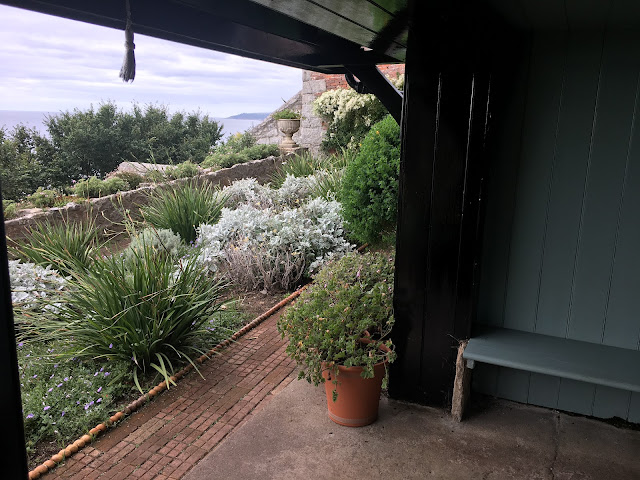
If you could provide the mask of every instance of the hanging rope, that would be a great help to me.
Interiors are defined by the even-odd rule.
[[[125,82],[129,82],[134,80],[136,67],[135,62],[135,56],[134,52],[135,48],[130,5],[129,0],[126,0],[126,15],[125,40],[125,46],[126,50],[125,55],[119,76]]]

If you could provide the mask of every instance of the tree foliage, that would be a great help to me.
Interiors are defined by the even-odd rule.
[[[169,164],[176,164],[189,161],[199,164],[222,137],[222,126],[197,112],[170,114],[165,106],[149,105],[143,108],[136,104],[130,112],[119,110],[114,102],[107,102],[83,111],[77,109],[50,116],[45,121],[47,135],[40,135],[36,130],[20,125],[10,132],[0,129],[0,177],[4,199],[19,199],[36,190],[38,186],[60,188],[69,186],[73,181],[93,176],[102,177],[116,168],[122,161],[136,161]]]
[[[361,148],[354,160],[347,165],[342,183],[342,194],[343,214],[351,235],[360,242],[376,244],[389,243],[394,239],[396,221],[400,154],[400,127],[390,115],[373,126],[362,142]]]

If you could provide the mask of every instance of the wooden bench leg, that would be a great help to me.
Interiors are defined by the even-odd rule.
[[[459,422],[463,420],[464,412],[471,390],[471,369],[467,367],[466,361],[463,357],[463,352],[467,345],[468,341],[460,341],[458,351],[456,365],[456,374],[454,383],[451,413],[454,419]]]

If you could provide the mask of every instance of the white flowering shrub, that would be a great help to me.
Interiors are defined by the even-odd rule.
[[[64,290],[68,281],[50,266],[43,267],[30,263],[22,263],[18,260],[9,260],[9,268],[12,298],[12,302],[25,308],[33,308],[42,300]]]
[[[373,94],[358,94],[355,90],[339,88],[334,90],[329,90],[321,94],[313,103],[313,112],[329,124],[322,145],[323,151],[338,151],[342,148],[353,150],[358,149],[360,142],[372,125],[381,120],[389,112]],[[400,75],[390,80],[396,88],[402,90],[404,85],[404,75]]]
[[[229,277],[233,282],[248,289],[263,288],[268,290],[292,288],[302,277],[310,276],[330,259],[339,257],[352,250],[353,246],[344,237],[343,223],[338,202],[317,198],[304,203],[298,208],[259,208],[246,204],[234,210],[225,207],[218,223],[214,225],[201,225],[197,243],[201,247],[199,259],[213,271],[218,271]]]

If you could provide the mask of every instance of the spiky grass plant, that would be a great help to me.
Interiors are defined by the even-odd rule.
[[[188,244],[194,242],[197,236],[197,228],[202,224],[215,224],[218,220],[227,198],[209,183],[199,185],[193,181],[180,186],[169,186],[158,189],[151,197],[149,204],[142,208],[143,217],[149,223],[159,229],[170,229],[177,234]]]
[[[66,276],[79,269],[86,269],[91,265],[99,248],[96,225],[93,216],[81,222],[74,222],[63,218],[59,224],[47,221],[36,225],[30,229],[28,239],[15,242],[10,248],[14,255],[26,262],[34,263],[43,267],[49,266]]]
[[[324,159],[319,157],[313,157],[309,152],[305,152],[288,158],[277,169],[271,177],[271,186],[274,188],[280,188],[286,179],[287,175],[291,175],[295,177],[305,177],[311,175],[316,171],[323,168],[326,163]]]
[[[44,340],[67,340],[72,346],[66,354],[80,358],[122,360],[130,364],[134,382],[140,390],[139,372],[157,371],[170,383],[169,377],[173,371],[173,359],[189,360],[196,354],[203,354],[198,347],[199,338],[206,335],[216,314],[222,305],[220,298],[224,288],[222,283],[206,275],[196,258],[188,258],[176,266],[170,255],[158,255],[156,249],[146,245],[128,259],[118,256],[97,258],[89,271],[75,272],[69,282],[70,290],[65,302],[50,315],[44,316],[24,334]]]

